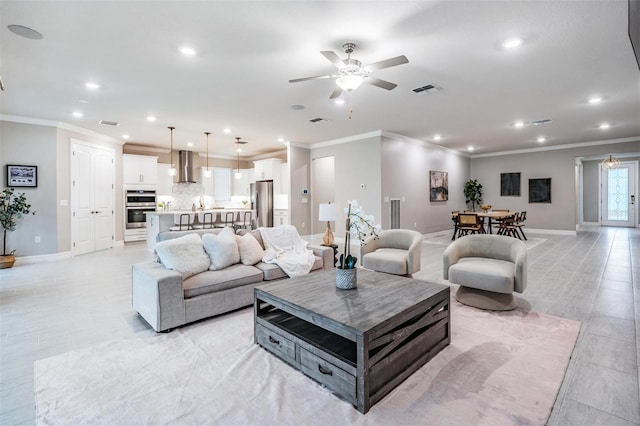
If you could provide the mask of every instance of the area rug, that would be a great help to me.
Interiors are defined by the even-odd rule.
[[[167,424],[190,425],[323,425],[543,425],[547,421],[565,373],[580,327],[579,322],[521,310],[499,313],[481,311],[452,301],[452,343],[378,403],[365,415],[253,343],[253,318],[251,308],[158,335],[147,333],[140,337],[110,341],[84,349],[37,361],[35,365],[35,390],[38,425],[146,425]]]
[[[444,231],[426,235],[423,239],[423,243],[430,244],[440,245],[444,245],[448,246],[452,242],[451,238],[453,230],[449,231]],[[546,238],[540,238],[527,236],[528,240],[522,240],[525,244],[528,250],[530,250],[537,246],[546,241]]]

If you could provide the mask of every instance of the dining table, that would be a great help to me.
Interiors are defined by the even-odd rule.
[[[478,217],[488,218],[488,233],[492,235],[492,219],[500,220],[510,216],[514,214],[513,212],[499,211],[485,211],[481,212],[467,212],[477,214]],[[458,213],[452,213],[452,218],[454,218],[454,232],[451,240],[455,240],[456,235],[458,230],[458,223],[457,219]]]

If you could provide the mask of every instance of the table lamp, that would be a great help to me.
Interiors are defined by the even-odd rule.
[[[334,238],[333,234],[330,227],[330,222],[337,220],[339,216],[338,205],[329,203],[321,203],[319,206],[319,221],[327,221],[327,229],[323,237],[323,244],[328,246],[333,244]]]

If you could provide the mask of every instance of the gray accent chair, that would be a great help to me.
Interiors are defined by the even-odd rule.
[[[460,286],[456,293],[456,299],[464,304],[487,310],[511,310],[516,308],[516,302],[512,292],[523,293],[527,285],[527,254],[526,245],[518,239],[499,235],[478,234],[465,236],[456,240],[448,246],[443,255],[443,279]]]
[[[365,240],[365,245],[361,247],[362,267],[380,272],[411,277],[415,273],[421,270],[421,265],[422,235],[417,231],[402,229],[381,230],[378,238],[370,237]]]

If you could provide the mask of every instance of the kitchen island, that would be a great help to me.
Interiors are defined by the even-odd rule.
[[[161,232],[170,231],[171,227],[175,226],[175,222],[174,218],[176,214],[195,214],[194,224],[199,224],[198,219],[198,213],[212,213],[214,223],[224,219],[226,213],[230,212],[234,214],[235,220],[242,220],[241,215],[245,212],[252,211],[252,215],[255,219],[255,211],[244,208],[217,208],[215,209],[207,209],[203,210],[197,209],[195,212],[191,210],[175,210],[150,212],[146,213],[147,246],[148,250],[153,251],[156,241],[157,235]]]

